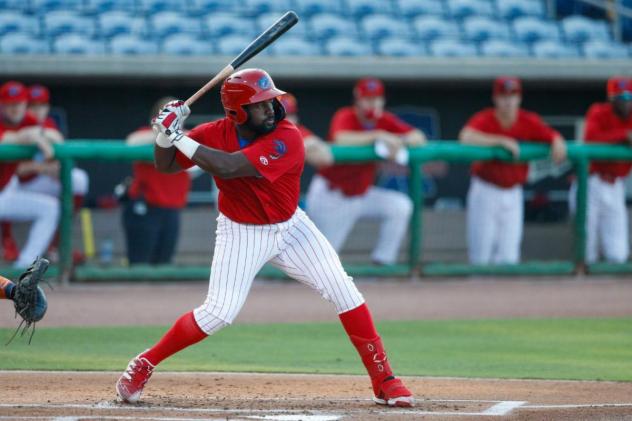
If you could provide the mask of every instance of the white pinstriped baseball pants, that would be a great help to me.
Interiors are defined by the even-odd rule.
[[[236,223],[222,214],[217,218],[216,243],[212,264],[208,294],[204,303],[194,310],[195,319],[202,330],[209,335],[232,323],[243,306],[252,284],[253,280],[264,264],[269,263],[277,267],[294,279],[317,290],[323,298],[334,304],[338,314],[354,309],[364,303],[363,297],[343,268],[338,255],[323,235],[300,208],[294,214],[287,222],[267,225],[253,225]]]

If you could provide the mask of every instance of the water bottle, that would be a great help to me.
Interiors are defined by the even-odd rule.
[[[99,259],[100,263],[104,265],[108,265],[112,263],[113,259],[114,245],[112,239],[105,239],[100,242]]]

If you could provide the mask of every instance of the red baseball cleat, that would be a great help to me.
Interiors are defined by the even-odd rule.
[[[140,398],[145,385],[151,376],[155,367],[145,358],[140,354],[130,361],[126,370],[119,379],[116,384],[117,395],[123,402],[132,403],[136,403]]]
[[[414,406],[414,398],[411,393],[406,387],[400,379],[392,377],[387,379],[380,385],[378,394],[373,399],[376,404],[399,407],[410,407]]]

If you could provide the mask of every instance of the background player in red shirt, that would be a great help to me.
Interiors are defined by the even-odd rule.
[[[523,200],[522,185],[527,181],[528,165],[523,163],[510,163],[498,161],[475,162],[471,168],[472,177],[467,199],[467,229],[468,251],[470,262],[474,264],[498,264],[517,263],[520,259],[520,249],[523,227]],[[520,108],[522,97],[522,88],[521,81],[514,77],[498,77],[493,84],[493,99],[494,107],[485,109],[472,116],[460,133],[459,138],[462,143],[483,146],[500,146],[508,150],[518,159],[519,153],[519,142],[525,141],[550,143],[552,159],[558,164],[566,158],[566,145],[561,135],[543,122],[538,115]]]
[[[22,191],[17,188],[17,179],[14,175],[19,162],[0,162],[0,220],[12,222],[33,221],[26,243],[22,249],[18,258],[14,265],[18,267],[26,267],[45,252],[57,227],[59,212],[59,204],[57,199],[43,194]],[[56,130],[39,126],[36,118],[27,113],[28,92],[25,86],[18,82],[10,81],[0,87],[0,142],[18,144],[37,144],[47,159],[52,157],[53,153],[51,142],[59,142],[62,138],[60,133]]]
[[[146,263],[155,264],[165,264],[171,262],[175,251],[180,231],[180,216],[182,208],[186,207],[188,195],[191,185],[191,178],[187,172],[181,172],[173,174],[166,174],[157,170],[152,162],[134,162],[133,167],[133,177],[128,193],[129,200],[125,203],[122,217],[126,237],[127,255],[130,264]],[[131,145],[154,144],[156,135],[150,126],[145,126],[131,133],[127,138],[126,143]],[[157,115],[163,106],[176,98],[163,98],[156,102],[152,108],[150,115],[150,119]]]
[[[379,264],[392,264],[396,262],[399,249],[407,228],[412,210],[412,203],[408,196],[400,192],[375,186],[376,162],[355,164],[338,164],[321,169],[313,178],[307,196],[307,210],[310,217],[331,243],[335,250],[339,251],[357,220],[363,217],[378,218],[382,220],[379,237],[372,254],[373,262]],[[422,145],[426,141],[424,134],[384,109],[385,103],[385,93],[384,86],[380,80],[372,78],[358,80],[354,89],[354,105],[338,110],[332,119],[329,136],[331,142],[338,145],[373,145],[380,142],[386,145],[390,153],[390,157],[394,159],[400,149],[410,145]]]
[[[315,167],[327,166],[333,164],[333,157],[329,145],[316,135],[309,129],[299,122],[298,109],[298,104],[294,95],[287,93],[279,98],[286,112],[286,118],[298,128],[304,141],[305,151],[305,158],[307,163]]]
[[[598,260],[601,253],[607,261],[620,263],[626,261],[629,255],[628,220],[626,204],[624,179],[629,175],[632,166],[631,162],[603,161],[593,161],[590,166],[590,176],[588,182],[587,239],[586,259],[589,264]],[[590,143],[622,144],[632,146],[632,77],[613,77],[607,81],[607,102],[593,103],[586,115],[584,141]],[[576,186],[571,187],[571,208],[574,212]]]
[[[414,398],[401,381],[393,376],[383,346],[363,297],[344,270],[334,250],[298,205],[300,179],[304,164],[304,141],[294,125],[285,118],[283,107],[276,97],[285,93],[275,87],[268,73],[258,69],[244,69],[225,79],[221,89],[221,98],[227,117],[198,126],[187,135],[182,132],[182,124],[190,112],[182,101],[168,104],[155,120],[161,132],[156,138],[155,159],[157,168],[165,172],[176,172],[196,164],[213,175],[219,189],[219,214],[208,295],[203,305],[182,316],[155,346],[135,357],[117,383],[117,393],[123,401],[134,402],[139,399],[144,386],[158,363],[186,347],[198,342],[232,322],[244,303],[254,278],[264,264],[269,263],[281,269],[291,277],[313,288],[334,305],[346,331],[359,353],[371,377],[376,403],[393,406],[411,406]]]

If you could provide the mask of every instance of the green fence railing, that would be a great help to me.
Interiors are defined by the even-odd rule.
[[[568,142],[568,158],[574,165],[578,183],[577,196],[577,211],[574,223],[574,261],[550,262],[528,262],[515,265],[483,266],[438,263],[421,265],[422,257],[422,229],[423,193],[421,187],[421,164],[431,161],[469,162],[483,160],[513,161],[512,155],[507,151],[498,147],[492,148],[464,145],[454,141],[434,141],[425,146],[410,149],[410,194],[414,204],[410,227],[411,233],[406,264],[375,268],[367,266],[345,266],[351,274],[359,276],[401,276],[417,272],[428,275],[500,274],[505,275],[540,275],[569,274],[585,268],[587,192],[588,164],[590,160],[632,160],[632,148],[621,145],[588,145]],[[121,140],[77,139],[55,146],[55,156],[61,163],[62,205],[60,228],[60,259],[57,270],[63,280],[71,277],[72,223],[72,201],[71,170],[75,160],[153,160],[153,149],[151,145],[127,146]],[[137,279],[198,278],[208,276],[209,268],[193,267],[166,267],[149,269],[145,267],[107,268],[89,266],[78,268],[75,274],[78,279]],[[365,162],[379,159],[371,146],[355,147],[333,146],[333,152],[336,162]],[[12,161],[31,158],[36,151],[34,146],[0,145],[0,161]],[[524,143],[520,145],[520,161],[546,159],[549,154],[549,146],[541,144]],[[588,268],[591,273],[619,273],[632,271],[632,264],[619,265],[600,263]],[[274,271],[267,271],[272,277],[279,274]]]

